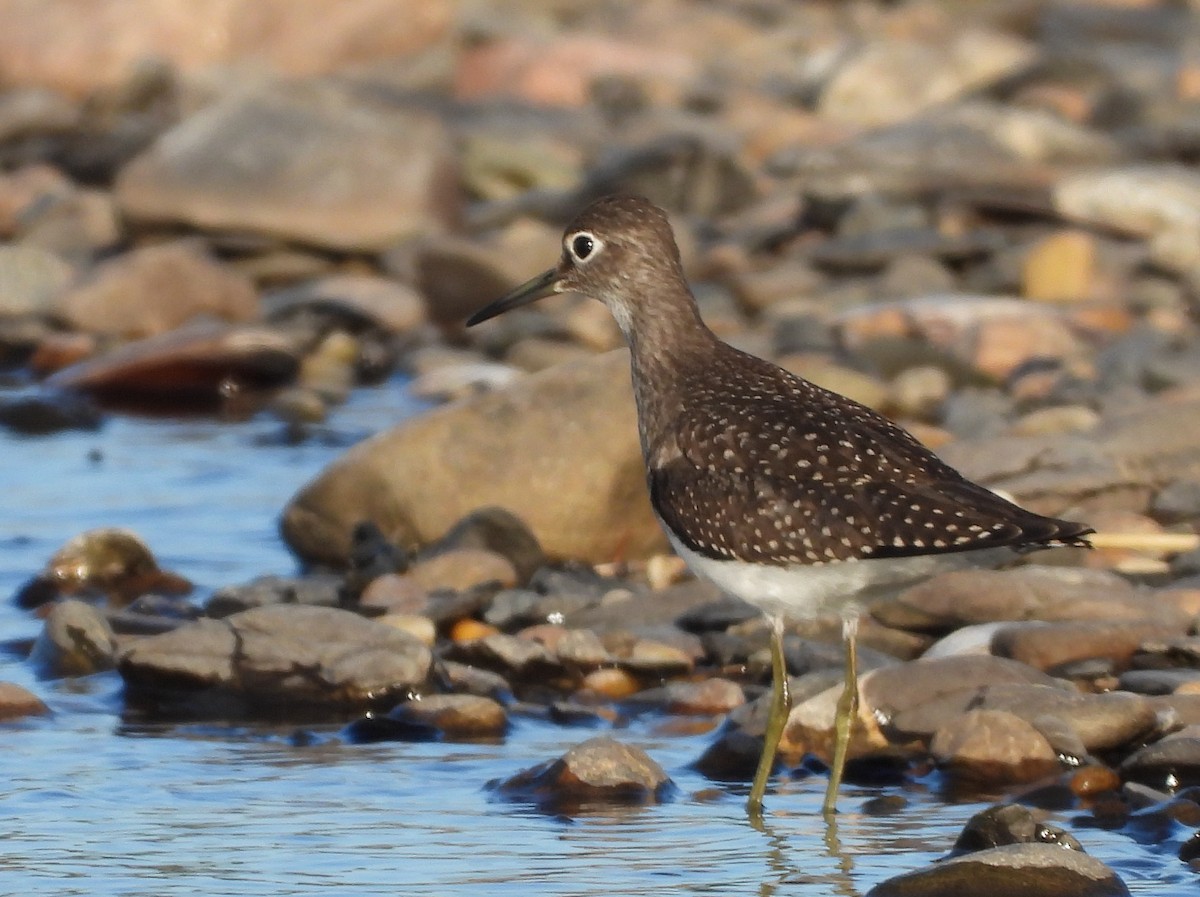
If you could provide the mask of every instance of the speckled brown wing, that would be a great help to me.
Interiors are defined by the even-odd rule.
[[[780,379],[769,392],[743,382],[737,389],[712,390],[684,408],[670,429],[675,444],[648,473],[652,501],[664,522],[690,548],[707,557],[786,565],[957,552],[1007,545],[1015,547],[1080,542],[1088,527],[1031,513],[965,479],[904,431],[871,410],[779,371]],[[736,396],[736,413],[725,396]]]

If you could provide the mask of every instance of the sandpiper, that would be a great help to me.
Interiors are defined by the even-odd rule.
[[[846,661],[844,689],[837,709],[834,752],[824,804],[826,816],[834,811],[857,701],[856,624],[861,602],[891,595],[932,573],[955,568],[997,565],[1022,550],[1063,545],[1086,545],[1090,527],[1029,512],[961,476],[905,431],[874,411],[722,342],[702,321],[682,269],[680,255],[666,213],[641,197],[613,196],[591,203],[566,229],[559,263],[476,313],[466,323],[473,325],[552,293],[576,291],[605,303],[631,348],[632,378],[651,502],[675,550],[694,572],[763,610],[770,619],[773,690],[763,748],[746,807],[757,817],[790,708],[782,641],[784,621],[834,611],[842,613]]]

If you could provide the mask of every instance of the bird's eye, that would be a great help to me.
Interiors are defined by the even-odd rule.
[[[570,242],[571,253],[577,260],[582,261],[587,259],[593,252],[596,246],[595,241],[591,235],[587,234],[578,234]]]

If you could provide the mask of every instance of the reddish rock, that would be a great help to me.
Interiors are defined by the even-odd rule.
[[[112,404],[150,402],[217,407],[236,397],[240,390],[274,387],[289,381],[300,366],[295,345],[281,333],[267,328],[204,322],[133,343],[59,371],[47,381],[51,386],[82,391]]]
[[[446,34],[458,11],[456,0],[227,0],[199,5],[188,0],[160,0],[147,4],[130,4],[121,0],[65,0],[51,4],[27,0],[5,0],[0,3],[0,82],[7,84],[45,84],[79,95],[122,82],[134,66],[147,58],[164,59],[185,72],[200,72],[217,65],[241,65],[248,69],[297,76],[335,71],[349,65],[385,60],[422,50]],[[119,35],[119,39],[97,40],[97,35]]]

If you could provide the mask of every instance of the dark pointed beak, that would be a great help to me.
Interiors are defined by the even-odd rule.
[[[555,287],[559,279],[559,274],[557,268],[552,268],[517,287],[505,295],[486,306],[471,316],[466,323],[468,327],[473,326],[510,310],[527,304],[556,292]]]

